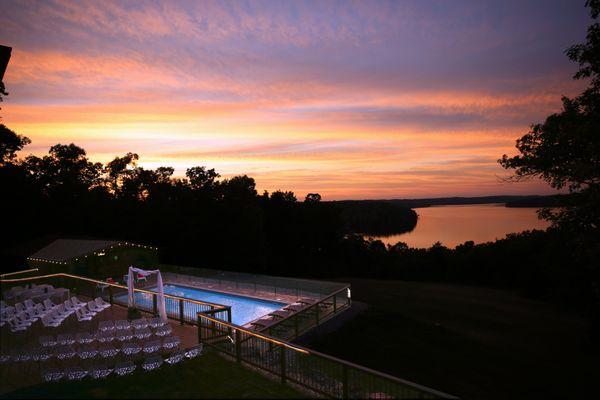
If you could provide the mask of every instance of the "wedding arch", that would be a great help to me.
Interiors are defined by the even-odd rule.
[[[164,294],[163,282],[160,270],[144,270],[130,266],[129,268],[127,284],[128,288],[128,305],[131,309],[135,307],[134,284],[134,272],[141,276],[148,276],[153,274],[157,274],[157,284],[158,294],[157,303],[159,314],[161,320],[166,322],[167,318]]]

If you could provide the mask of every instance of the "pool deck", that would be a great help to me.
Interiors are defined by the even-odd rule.
[[[233,284],[210,284],[189,280],[175,278],[170,280],[168,277],[164,284],[171,284],[183,286],[187,286],[193,288],[217,292],[225,294],[243,296],[261,300],[280,302],[287,304],[295,303],[300,298],[314,298],[314,300],[318,300],[319,296],[315,294],[314,296],[304,294],[302,295],[292,295],[272,292],[268,291],[237,287]]]
[[[66,333],[76,333],[86,331],[95,331],[100,321],[109,320],[127,320],[127,308],[114,304],[112,306],[100,312],[90,321],[79,322],[74,315],[69,316],[61,325],[55,328],[45,327],[38,319],[27,331],[11,333],[8,324],[0,328],[0,353],[9,352],[13,349],[18,349],[39,347],[39,336],[55,335]],[[44,363],[51,363],[52,361],[39,362],[39,361],[15,362],[10,361],[0,365],[0,395],[20,388],[42,383],[41,372]],[[169,320],[173,336],[178,336],[181,341],[179,348],[188,348],[198,344],[197,330],[195,326],[187,325],[182,325],[178,322]],[[141,313],[144,317],[151,318],[153,314]],[[83,296],[79,297],[84,300]]]

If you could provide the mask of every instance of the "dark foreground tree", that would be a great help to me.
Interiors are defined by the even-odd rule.
[[[0,124],[0,167],[12,162],[15,160],[17,152],[23,149],[23,147],[31,143],[30,139],[24,136],[18,134],[8,128],[4,124]]]
[[[532,126],[531,131],[518,140],[516,146],[520,154],[514,157],[503,156],[499,161],[504,168],[515,169],[514,179],[518,180],[530,177],[540,177],[557,189],[567,188],[570,194],[564,207],[553,209],[543,209],[540,215],[553,222],[554,227],[559,228],[566,233],[564,242],[565,254],[571,254],[567,265],[573,270],[581,272],[581,280],[587,282],[589,286],[584,290],[590,293],[588,305],[592,315],[592,335],[600,340],[600,270],[597,265],[600,258],[600,26],[597,21],[600,11],[600,0],[587,0],[586,5],[590,10],[593,22],[588,29],[585,43],[572,46],[566,52],[568,57],[579,64],[579,71],[574,75],[574,79],[590,79],[590,86],[578,96],[572,99],[563,96],[563,110],[559,113],[549,116],[544,123]]]
[[[571,60],[578,63],[580,67],[574,79],[591,79],[590,87],[577,97],[571,98],[563,97],[563,111],[550,115],[544,123],[533,125],[530,132],[517,140],[516,146],[520,154],[513,157],[504,156],[499,161],[504,168],[516,170],[513,179],[518,180],[534,177],[540,177],[557,189],[567,188],[571,194],[564,208],[543,210],[541,215],[560,227],[597,234],[600,227],[600,25],[595,21],[588,29],[586,42],[570,47],[566,53]],[[596,21],[600,12],[600,0],[590,0],[585,4],[590,8],[592,19]]]

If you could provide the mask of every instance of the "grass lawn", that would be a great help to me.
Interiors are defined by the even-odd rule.
[[[369,304],[369,308],[348,321],[337,330],[320,335],[310,334],[297,340],[302,345],[468,399],[547,398],[584,398],[595,391],[595,383],[600,382],[599,353],[591,350],[587,321],[545,303],[526,299],[507,291],[439,284],[358,279],[342,279],[352,284],[353,299]]]
[[[288,387],[209,352],[195,359],[173,366],[164,365],[155,371],[144,373],[136,373],[123,377],[112,376],[104,380],[92,380],[87,378],[79,382],[66,382],[42,384],[22,389],[0,396],[4,398],[301,398],[306,396]]]

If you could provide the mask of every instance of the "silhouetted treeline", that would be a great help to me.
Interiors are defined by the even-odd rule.
[[[420,208],[433,206],[452,205],[464,205],[481,204],[504,203],[516,207],[544,207],[555,206],[557,200],[562,196],[552,195],[547,196],[541,195],[499,195],[496,196],[460,197],[421,198],[423,199],[398,199],[376,200],[377,202],[384,202],[407,208]],[[375,201],[375,200],[361,200],[357,203],[363,203]]]
[[[554,195],[550,196],[529,196],[525,198],[521,199],[517,199],[506,202],[505,206],[514,208],[523,207],[535,207],[539,208],[544,207],[559,207],[567,205],[569,196],[565,195]]]
[[[413,210],[390,202],[382,201],[336,201],[330,203],[341,211],[341,214],[346,232],[370,234],[385,234],[402,233],[410,231],[414,229],[417,223],[417,213]]]

